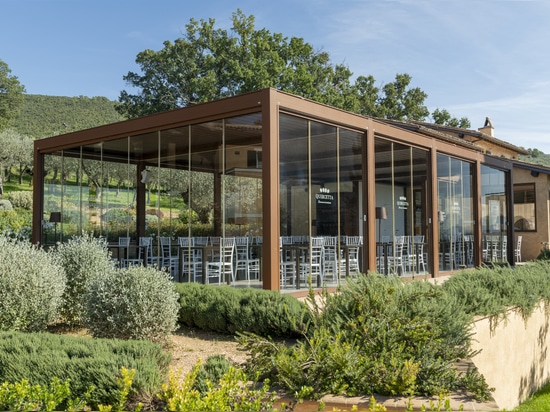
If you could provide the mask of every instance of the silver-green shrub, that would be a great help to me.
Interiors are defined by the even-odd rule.
[[[0,210],[4,210],[9,211],[13,210],[13,208],[12,204],[9,200],[5,199],[0,199]]]
[[[80,326],[84,324],[84,318],[86,313],[87,295],[92,281],[97,277],[114,270],[107,243],[104,239],[95,238],[89,235],[85,234],[79,237],[74,237],[65,243],[59,244],[53,253],[57,256],[58,260],[65,270],[67,281],[60,313],[63,321],[72,326]]]
[[[12,203],[13,207],[20,208],[28,210],[32,210],[33,200],[33,191],[13,191],[8,193],[7,194],[7,199]]]
[[[49,323],[57,319],[65,286],[65,273],[62,266],[58,264],[52,256],[26,241],[18,241],[0,234],[0,330],[25,331],[37,331],[44,330]]]
[[[93,337],[128,339],[138,339],[159,342],[166,340],[171,332],[176,329],[179,305],[178,300],[179,296],[176,292],[169,274],[152,267],[135,266],[130,268],[108,273],[101,277],[96,278],[92,283],[88,297],[86,324]]]

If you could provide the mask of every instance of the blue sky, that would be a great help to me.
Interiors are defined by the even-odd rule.
[[[180,37],[190,19],[216,19],[216,27],[231,28],[231,14],[239,8],[247,15],[255,15],[257,26],[289,37],[300,36],[317,49],[329,52],[332,62],[346,64],[355,75],[373,75],[379,86],[392,81],[397,73],[407,73],[412,76],[412,86],[419,87],[429,95],[425,103],[429,109],[447,109],[454,117],[469,117],[473,130],[483,126],[486,117],[491,117],[496,137],[526,148],[536,148],[550,154],[550,1],[459,0],[393,1],[371,0],[281,0],[268,2],[256,0],[178,0],[0,0],[0,59],[6,62],[30,94],[66,96],[105,96],[116,101],[121,90],[127,88],[122,77],[130,71],[138,71],[134,58],[141,50],[161,50],[164,41]]]

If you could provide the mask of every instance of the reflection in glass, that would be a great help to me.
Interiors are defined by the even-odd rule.
[[[395,274],[401,276],[413,276],[417,274],[426,274],[429,270],[429,257],[427,253],[426,215],[427,211],[425,199],[426,195],[427,173],[427,152],[422,150],[380,138],[375,138],[375,156],[376,206],[379,211],[376,228],[377,251],[377,271],[386,274]]]
[[[508,247],[507,243],[508,233],[507,198],[505,189],[506,179],[506,172],[484,165],[481,165],[481,214],[482,236],[482,259],[484,263],[491,262],[507,262]]]
[[[438,199],[437,222],[439,226],[439,243],[440,271],[447,271],[474,266],[474,239],[473,233],[474,227],[472,190],[472,169],[471,164],[439,153],[437,159],[437,178],[438,186],[437,191]]]

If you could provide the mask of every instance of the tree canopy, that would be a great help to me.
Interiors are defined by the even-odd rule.
[[[0,60],[0,130],[5,129],[18,114],[23,101],[23,93],[25,92],[25,88],[20,83],[17,77],[12,75],[8,65],[4,61]]]
[[[288,38],[279,33],[272,33],[266,29],[255,29],[253,16],[246,16],[238,9],[232,16],[232,27],[229,31],[215,27],[215,19],[197,21],[191,18],[184,35],[173,42],[165,40],[163,49],[156,51],[147,49],[137,54],[136,63],[141,67],[141,73],[129,72],[123,79],[137,92],[133,94],[125,90],[120,93],[117,109],[124,117],[132,118],[204,102],[270,87],[294,94],[322,103],[360,114],[397,120],[424,120],[430,114],[424,102],[428,95],[417,87],[411,87],[411,77],[407,74],[397,74],[394,81],[377,88],[374,77],[360,75],[352,82],[353,74],[346,65],[332,63],[327,52],[317,50],[303,39],[295,37]]]

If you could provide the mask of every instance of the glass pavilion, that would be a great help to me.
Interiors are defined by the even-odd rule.
[[[35,141],[33,242],[46,246],[85,232],[105,238],[120,261],[163,265],[166,251],[160,240],[170,239],[169,251],[174,279],[297,292],[308,288],[334,287],[359,272],[376,271],[389,275],[417,278],[436,277],[486,262],[513,262],[512,243],[511,162],[487,155],[472,143],[431,131],[411,131],[382,120],[360,116],[269,88],[230,98]],[[220,252],[228,239],[239,239],[233,247],[230,272],[211,276],[215,248]],[[139,248],[141,238],[151,238],[151,248]],[[121,238],[130,239],[121,252]],[[247,247],[239,252],[238,247],[243,238]],[[60,217],[53,230],[51,216]]]

